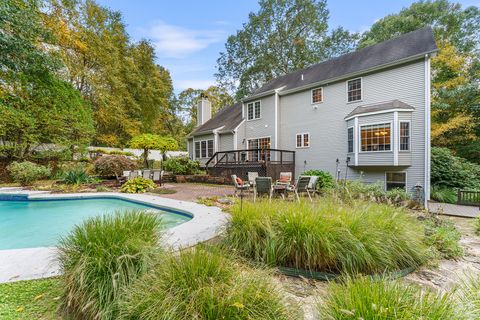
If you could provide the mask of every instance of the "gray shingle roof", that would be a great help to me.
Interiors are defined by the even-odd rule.
[[[383,111],[394,109],[398,109],[407,111],[411,111],[415,110],[415,108],[401,101],[397,100],[393,100],[391,101],[383,102],[375,104],[360,106],[356,108],[345,117],[346,119],[351,117],[357,115],[374,112]]]
[[[304,69],[296,71],[274,79],[268,82],[257,90],[254,95],[263,93],[283,87],[280,92],[335,78],[392,63],[411,57],[433,52],[437,50],[433,35],[433,31],[429,26],[424,28],[405,34],[390,40],[366,47],[357,51],[349,53],[333,59],[316,64]],[[303,73],[303,81],[301,76]]]
[[[194,129],[189,135],[199,135],[209,133],[213,130],[218,128],[223,127],[220,131],[225,132],[234,130],[242,121],[242,103],[237,103],[230,106],[225,107],[218,111],[215,116],[206,122],[202,125]]]

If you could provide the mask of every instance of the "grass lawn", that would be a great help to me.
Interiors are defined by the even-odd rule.
[[[21,281],[12,283],[0,284],[0,319],[4,320],[17,319],[42,319],[48,320],[61,318],[56,312],[61,289],[57,277],[48,279],[31,281]]]

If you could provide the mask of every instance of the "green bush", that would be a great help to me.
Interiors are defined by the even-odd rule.
[[[97,159],[94,163],[95,172],[101,176],[110,177],[114,176],[117,178],[123,174],[123,171],[133,170],[137,168],[137,163],[130,159],[125,156],[119,155],[109,155],[107,156],[102,156]]]
[[[331,192],[345,202],[351,202],[357,200],[363,200],[381,203],[398,205],[403,203],[408,200],[411,200],[411,196],[404,190],[400,189],[396,189],[385,191],[383,183],[372,183],[368,184],[358,180],[350,180],[339,184]]]
[[[64,173],[64,175],[63,182],[66,184],[77,185],[89,183],[91,183],[96,180],[95,179],[89,176],[85,170],[81,169],[73,169]]]
[[[457,306],[452,298],[452,294],[440,294],[427,290],[423,290],[418,286],[404,284],[399,281],[394,281],[380,278],[362,277],[355,278],[347,277],[341,282],[328,285],[327,296],[317,305],[322,319],[350,320],[367,319],[385,320],[396,319],[468,319],[458,312]]]
[[[237,264],[231,259],[226,258],[214,249],[207,250],[198,248],[183,251],[175,255],[171,254],[162,259],[154,271],[147,274],[133,284],[129,289],[120,307],[121,311],[119,319],[136,319],[153,320],[168,319],[172,320],[195,319],[270,319],[274,320],[289,319],[298,319],[297,309],[293,305],[289,305],[277,287],[270,282],[265,272],[257,271]]]
[[[126,193],[144,193],[151,190],[155,189],[156,185],[155,184],[152,180],[141,178],[143,177],[137,177],[126,182],[121,186],[120,191]]]
[[[461,238],[461,233],[457,230],[452,222],[447,220],[435,217],[432,217],[424,221],[425,227],[425,241],[427,245],[434,247],[442,258],[453,259],[461,257],[464,253],[462,247],[459,242]]]
[[[427,251],[424,242],[424,229],[417,220],[403,209],[385,205],[356,201],[348,205],[327,197],[314,204],[274,202],[243,203],[243,208],[238,204],[233,207],[230,223],[223,244],[229,250],[233,250],[252,260],[272,266],[285,266],[316,271],[373,273],[419,266],[427,259]]]
[[[27,161],[22,162],[12,162],[7,168],[10,174],[13,181],[18,182],[23,185],[28,185],[39,179],[48,177],[51,171],[50,168]]]
[[[191,160],[190,158],[186,157],[172,157],[165,160],[163,164],[164,170],[171,172],[178,175],[189,175],[198,173],[200,170],[200,166],[199,162],[195,160]]]
[[[451,188],[465,188],[480,189],[480,165],[469,162],[462,158],[453,155],[449,149],[444,148],[432,147],[431,164],[431,181],[432,185]]]
[[[159,253],[158,241],[161,222],[156,215],[131,211],[118,213],[88,219],[80,225],[75,227],[67,237],[61,239],[58,247],[60,267],[63,274],[61,278],[63,290],[61,301],[63,311],[77,319],[116,319],[118,298],[123,294],[123,290],[136,278],[144,273],[152,266],[154,259]]]
[[[432,186],[431,189],[431,199],[439,202],[446,203],[450,203],[454,204],[457,203],[457,198],[458,198],[456,190],[451,188],[438,186]]]
[[[331,174],[328,172],[320,170],[307,170],[309,171],[305,171],[302,175],[309,176],[317,176],[319,177],[317,181],[317,187],[319,190],[326,189],[330,189],[334,187],[335,186],[335,182]]]

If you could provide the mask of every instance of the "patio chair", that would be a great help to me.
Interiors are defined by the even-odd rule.
[[[241,178],[240,180],[237,176],[238,175],[232,175],[231,177],[235,187],[234,195],[237,196],[238,196],[238,192],[247,191],[251,190],[250,189],[250,184],[248,183],[240,183]]]
[[[292,172],[280,172],[280,176],[278,180],[275,182],[278,184],[287,184],[287,185],[291,184],[292,178]]]
[[[248,181],[250,185],[255,186],[255,181],[258,176],[259,176],[258,172],[249,172],[247,173],[248,177]]]
[[[122,175],[119,178],[118,176],[118,181],[122,184],[129,179],[129,178],[131,171],[123,171]]]
[[[164,171],[162,170],[153,170],[152,173],[152,180],[155,182],[159,182],[160,186],[162,183]]]
[[[142,177],[145,179],[151,179],[151,170],[143,170]]]
[[[317,176],[310,176],[310,181],[307,188],[308,191],[315,196],[319,192],[317,188],[317,184],[319,177]]]
[[[270,177],[258,177],[255,179],[254,198],[254,203],[259,194],[266,194],[269,196],[269,200],[271,201],[273,190],[272,178]]]
[[[133,170],[135,171],[131,171],[129,176],[128,179],[129,180],[133,179],[139,176],[139,174],[137,170]]]
[[[293,192],[298,202],[300,202],[299,193],[307,193],[311,202],[312,200],[313,202],[310,191],[308,187],[310,182],[311,177],[309,176],[300,176],[297,181],[297,183],[293,186],[287,188],[287,192]]]

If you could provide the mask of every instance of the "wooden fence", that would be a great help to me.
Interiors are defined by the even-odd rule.
[[[480,206],[480,191],[478,190],[460,190],[459,188],[458,193],[457,203],[461,205],[465,205]]]

